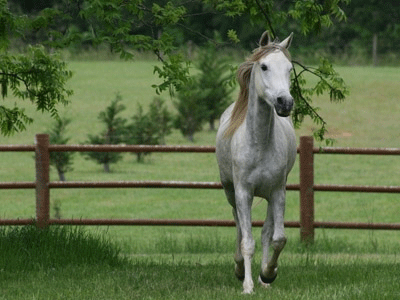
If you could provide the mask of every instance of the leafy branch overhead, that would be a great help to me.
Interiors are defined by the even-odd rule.
[[[43,47],[39,46],[36,47],[30,47],[26,55],[10,55],[6,53],[0,54],[0,75],[1,93],[4,100],[10,93],[15,97],[24,100],[29,100],[36,106],[37,110],[44,112],[49,112],[53,117],[57,116],[57,104],[68,105],[68,96],[72,95],[72,90],[66,88],[65,84],[72,75],[71,71],[67,71],[66,63],[54,55],[47,55]],[[25,129],[25,126],[33,121],[24,111],[16,106],[12,108],[0,105],[0,129],[1,133],[8,135]]]
[[[175,39],[174,34],[177,27],[196,34],[196,29],[187,27],[188,19],[192,17],[189,8],[190,4],[170,1],[163,4],[151,4],[145,1],[137,1],[136,6],[131,3],[112,7],[113,13],[108,14],[106,9],[108,1],[92,1],[85,13],[89,19],[94,20],[91,24],[93,36],[106,38],[114,50],[123,57],[128,59],[131,55],[128,50],[132,45],[138,49],[152,50],[163,64],[154,67],[154,72],[162,79],[161,83],[152,85],[158,94],[166,90],[172,93],[182,87],[191,85],[191,79],[189,75],[190,61],[179,51]],[[289,22],[297,22],[303,34],[318,34],[325,27],[329,27],[333,24],[333,20],[343,21],[347,18],[340,6],[349,2],[349,0],[336,0],[326,1],[322,4],[314,0],[304,0],[283,4],[274,0],[259,0],[251,1],[237,0],[233,1],[217,0],[205,0],[202,5],[214,14],[223,14],[233,19],[248,14],[253,25],[262,24],[276,37],[276,27],[286,27]],[[296,100],[296,109],[293,116],[296,126],[300,126],[305,116],[309,116],[319,127],[313,134],[319,140],[324,140],[327,129],[327,124],[312,103],[312,95],[321,95],[324,91],[329,94],[332,101],[344,99],[348,92],[343,80],[334,70],[328,60],[322,58],[320,66],[316,68],[307,67],[297,62],[293,62],[299,70],[293,77],[292,93]],[[234,45],[240,43],[237,32],[232,28],[221,34],[225,34]],[[305,72],[318,77],[318,81],[315,87],[311,88],[307,87],[307,82],[304,76]],[[131,33],[144,28],[149,29],[149,35],[144,36]],[[122,24],[125,31],[115,31],[115,24]],[[128,13],[133,14],[133,18],[128,19],[123,17]],[[208,41],[213,40],[198,32],[201,37]],[[214,44],[220,44],[214,40]],[[132,32],[127,35],[128,30]],[[332,141],[327,139],[327,143]]]
[[[308,67],[296,61],[291,62],[296,66],[293,70],[294,74],[292,78],[291,94],[296,100],[295,108],[292,114],[292,118],[294,122],[295,127],[299,128],[303,121],[305,116],[309,116],[318,127],[320,128],[314,131],[314,137],[319,141],[325,140],[326,144],[332,144],[334,140],[325,137],[327,130],[327,124],[321,115],[318,113],[319,109],[311,105],[313,95],[321,95],[325,92],[329,93],[330,101],[335,102],[341,102],[349,92],[344,81],[340,76],[333,68],[332,64],[327,59],[321,59],[320,66],[316,68],[312,67]],[[318,80],[314,87],[306,88],[307,82],[304,75],[308,72],[318,78]],[[299,71],[296,69],[302,69]]]
[[[0,31],[0,48],[3,52],[0,57],[0,82],[3,99],[9,95],[9,91],[20,100],[29,99],[38,110],[47,111],[53,116],[57,116],[57,105],[67,103],[72,91],[66,88],[66,82],[71,76],[64,62],[54,55],[45,51],[43,47],[30,47],[27,54],[19,56],[8,53],[11,38],[19,38],[23,40],[28,33],[40,36],[39,43],[53,50],[71,47],[82,48],[88,45],[95,47],[102,45],[108,45],[111,51],[120,55],[122,59],[132,59],[137,51],[153,52],[161,62],[154,67],[154,72],[162,81],[153,85],[157,94],[168,90],[171,94],[185,86],[192,84],[189,72],[192,63],[182,49],[189,37],[197,37],[207,42],[211,41],[218,46],[224,46],[230,41],[230,47],[238,47],[244,32],[239,33],[235,25],[236,21],[247,19],[245,35],[253,32],[268,29],[275,39],[277,34],[286,34],[290,26],[296,26],[304,34],[318,34],[322,28],[331,26],[334,20],[343,21],[346,17],[340,5],[347,4],[350,0],[331,0],[327,1],[305,0],[286,1],[266,0],[232,0],[176,1],[114,0],[63,1],[53,7],[48,7],[28,17],[11,13],[6,0],[0,0]],[[315,136],[322,139],[326,130],[326,123],[312,104],[311,97],[327,91],[332,100],[342,100],[347,93],[344,83],[326,60],[322,60],[321,65],[314,69],[295,62],[297,74],[294,74],[293,94],[298,102],[294,117],[298,126],[306,115],[310,116],[320,127]],[[0,105],[0,130],[3,135],[23,130],[33,120],[17,106],[12,108]],[[314,88],[307,88],[304,72],[317,76],[319,81]],[[228,26],[223,27],[206,21],[211,16],[217,19],[229,18]],[[213,36],[216,27],[226,42],[215,41]],[[201,25],[207,24],[211,28],[201,29],[195,20],[204,20]]]

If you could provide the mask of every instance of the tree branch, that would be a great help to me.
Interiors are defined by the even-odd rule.
[[[266,10],[264,9],[259,1],[260,0],[255,0],[256,3],[260,9],[266,20],[269,28],[271,32],[273,41],[276,37],[276,34],[274,28],[273,30],[272,24]]]
[[[324,120],[317,112],[308,102],[304,97],[302,94],[300,85],[298,81],[298,77],[301,76],[295,72],[297,71],[293,68],[293,71],[295,75],[294,82],[296,87],[298,91],[298,94],[302,101],[306,104],[307,108],[311,111],[312,115],[319,120],[322,124],[324,127],[327,123]]]

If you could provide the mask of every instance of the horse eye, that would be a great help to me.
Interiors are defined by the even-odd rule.
[[[262,63],[261,68],[263,71],[267,71],[268,69],[268,68],[264,63],[263,65]]]

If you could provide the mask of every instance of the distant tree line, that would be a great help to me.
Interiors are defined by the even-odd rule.
[[[310,59],[314,58],[310,52],[322,52],[339,57],[354,57],[361,56],[373,59],[374,64],[378,64],[379,56],[391,58],[399,64],[400,58],[400,6],[398,0],[377,1],[373,0],[305,0],[301,1],[308,11],[300,13],[293,9],[293,1],[254,1],[265,7],[265,11],[276,10],[275,14],[271,17],[274,23],[280,25],[275,28],[277,36],[285,36],[292,31],[301,38],[296,39],[296,48],[292,50],[294,55],[301,54]],[[132,28],[121,28],[137,36],[133,41],[143,46],[143,39],[147,36],[155,36],[161,38],[165,30],[174,37],[174,45],[180,47],[190,45],[203,46],[213,39],[216,31],[221,33],[221,45],[230,44],[236,48],[226,33],[233,30],[240,41],[240,47],[246,50],[254,49],[260,33],[265,29],[265,22],[259,22],[260,17],[254,19],[254,12],[242,13],[234,18],[229,14],[229,9],[234,10],[235,6],[240,6],[241,1],[231,1],[231,8],[222,1],[185,1],[184,6],[185,11],[176,11],[166,12],[163,8],[179,6],[179,1],[170,1],[166,0],[152,1],[145,0],[141,1],[130,1],[136,6],[142,17],[137,20],[137,25]],[[24,43],[34,44],[58,38],[60,33],[68,35],[69,40],[80,39],[81,43],[74,45],[76,51],[83,50],[96,46],[102,42],[101,35],[109,29],[97,27],[105,25],[95,20],[88,11],[86,16],[83,8],[94,1],[80,0],[67,1],[49,0],[34,1],[28,0],[8,0],[12,12],[31,16],[42,15],[36,22],[37,29],[24,36]],[[319,21],[334,24],[328,28],[315,23],[315,29],[308,26],[299,26],[295,19],[305,23],[314,18],[316,13],[326,14],[330,13],[331,5],[340,3],[345,2],[340,8],[347,17],[347,22],[342,22],[326,18]],[[47,15],[43,9],[54,8],[68,16],[68,18],[59,17],[59,21],[51,24],[54,36],[49,35],[45,30],[41,30],[40,26],[48,22],[52,15]],[[98,10],[102,8],[110,11],[117,10],[115,6],[122,5],[124,1],[99,1],[103,4],[93,8]],[[168,12],[171,24],[180,18],[179,12],[189,17],[170,28],[161,25],[161,18],[165,18]],[[225,6],[228,13],[221,13],[217,8]],[[291,14],[293,19],[285,18],[284,12]],[[155,19],[159,13],[160,21],[158,27]],[[15,40],[15,47],[22,46]],[[103,18],[110,17],[104,12]],[[307,34],[314,30],[314,34]],[[88,37],[82,39],[82,35]]]

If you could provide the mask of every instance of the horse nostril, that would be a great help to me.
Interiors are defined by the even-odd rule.
[[[277,101],[279,105],[283,105],[284,101],[283,97],[279,97],[278,96]]]

